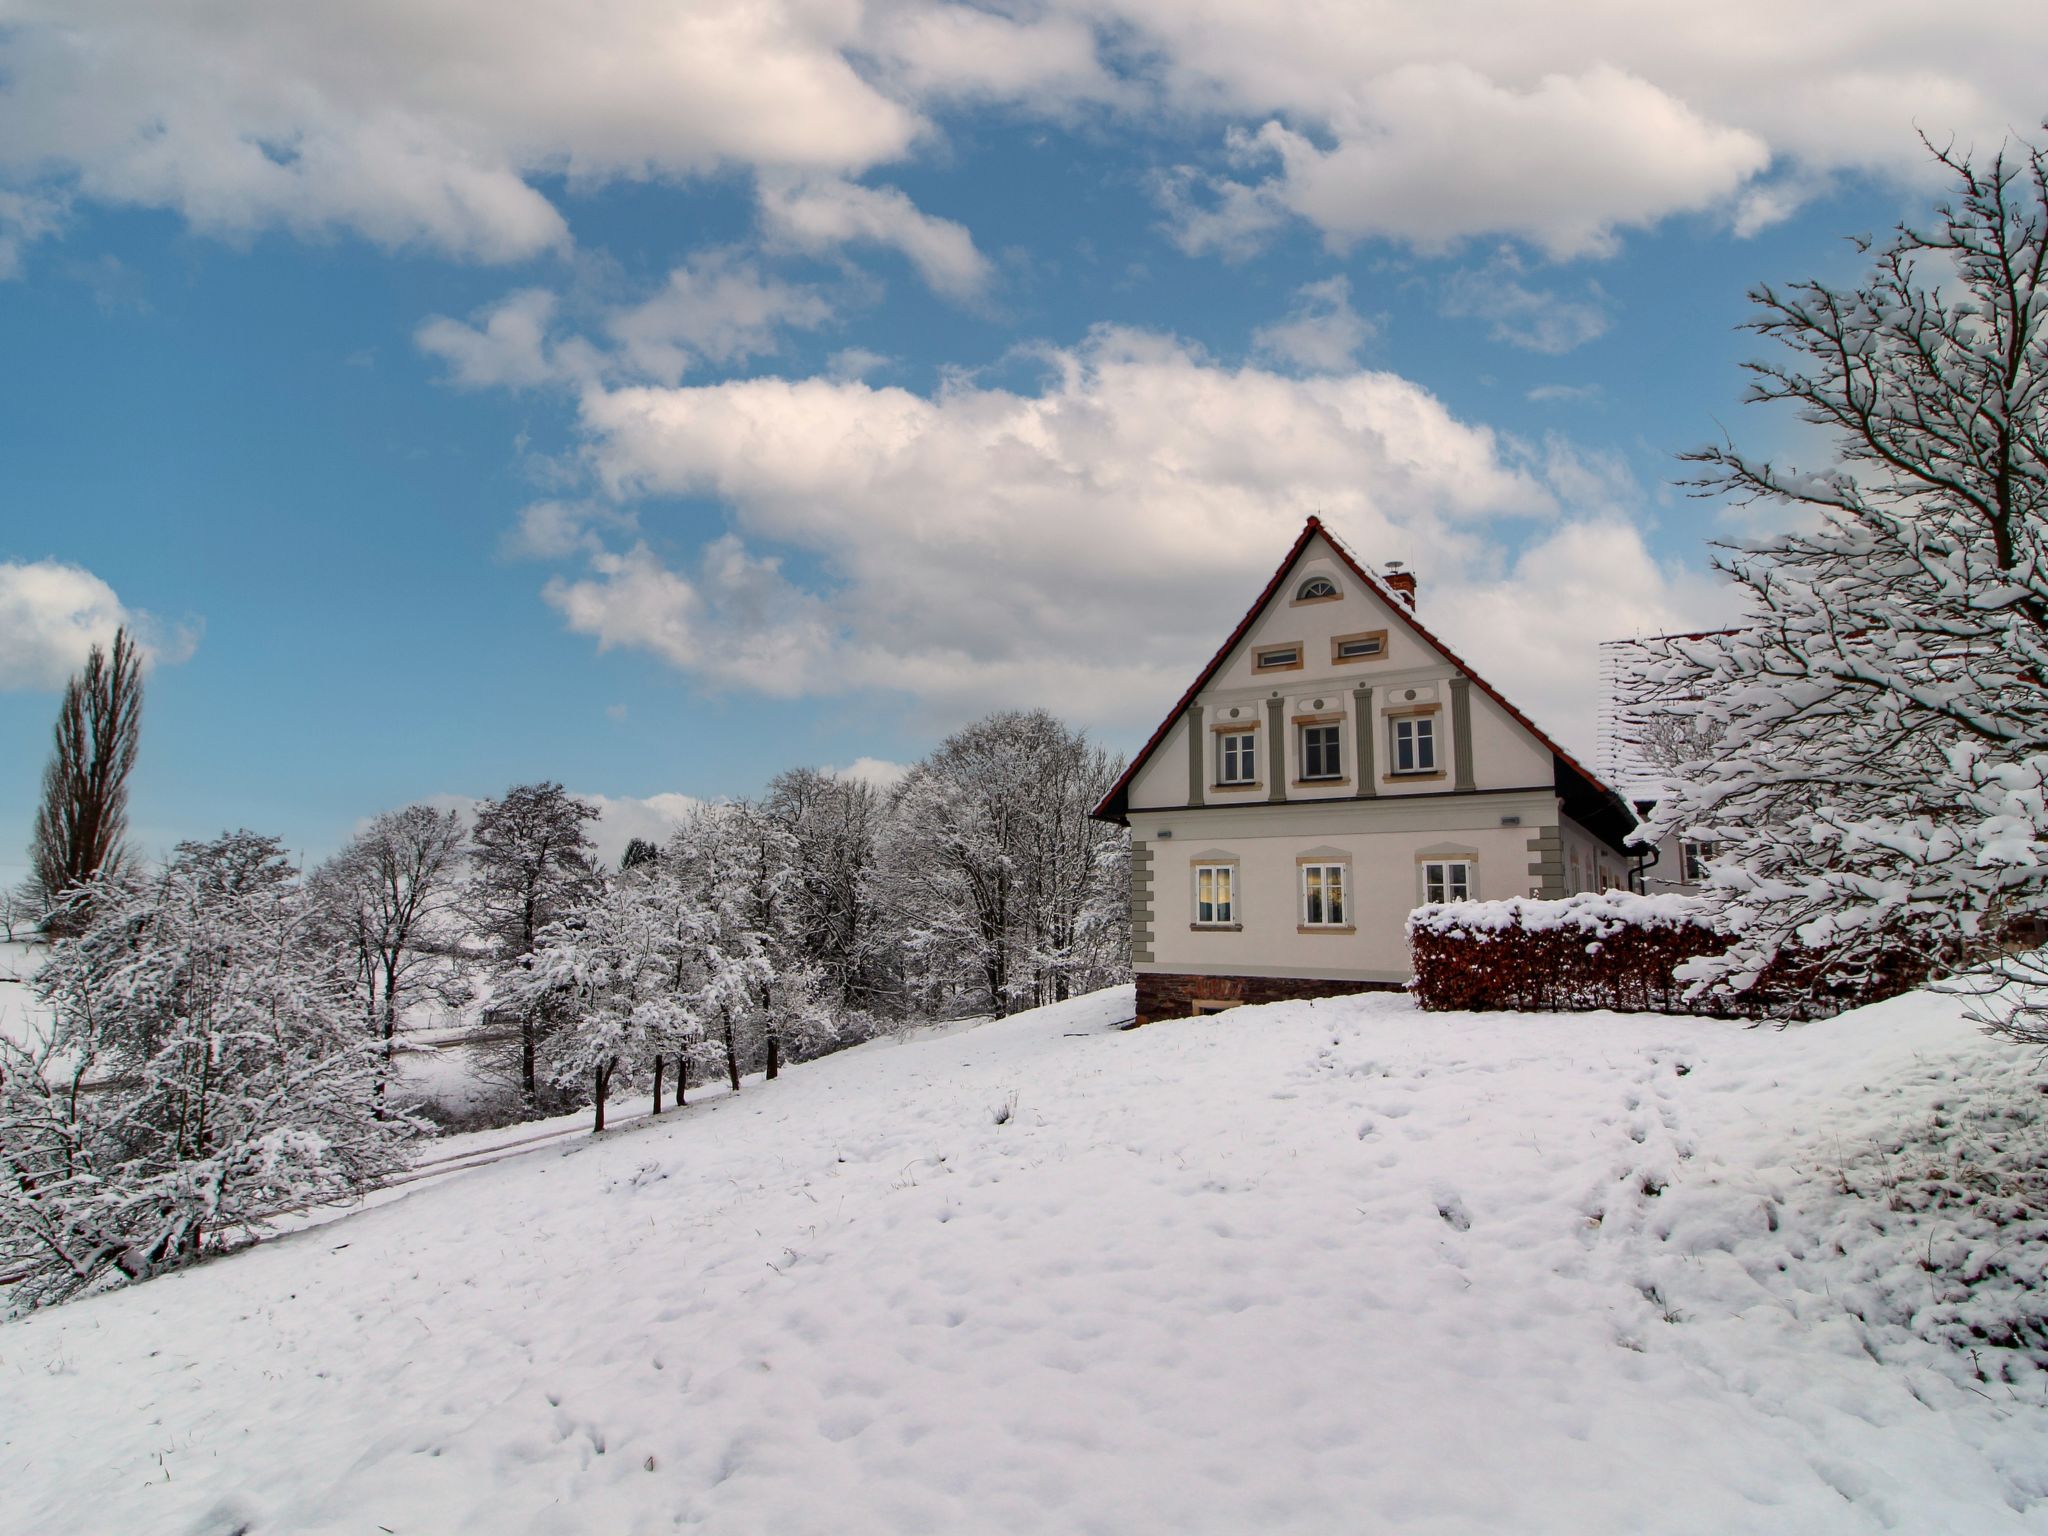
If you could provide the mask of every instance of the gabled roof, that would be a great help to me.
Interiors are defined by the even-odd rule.
[[[1598,833],[1607,830],[1592,823],[1613,816],[1620,818],[1612,839],[1618,845],[1637,820],[1624,799],[1574,758],[1421,623],[1408,603],[1366,570],[1337,537],[1312,515],[1254,602],[1219,649],[1154,732],[1092,814],[1099,819],[1127,825],[1128,788],[1165,739],[1170,730],[1224,664],[1271,601],[1309,543],[1320,534],[1344,566],[1410,630],[1517,721],[1555,759],[1557,787],[1576,818]]]

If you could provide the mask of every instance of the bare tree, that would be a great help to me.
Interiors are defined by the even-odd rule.
[[[413,1000],[430,999],[453,1005],[469,995],[467,980],[452,962],[455,935],[451,923],[460,894],[465,838],[459,813],[416,805],[381,814],[315,873],[310,885],[322,926],[345,960],[366,1027],[381,1040],[382,1063],[376,1093],[381,1109],[391,1074],[401,1012]]]
[[[94,644],[84,669],[67,684],[55,731],[54,753],[44,775],[43,794],[33,832],[31,881],[38,899],[54,922],[62,924],[65,898],[101,875],[116,873],[124,856],[128,780],[137,756],[143,692],[140,654],[124,627],[114,635],[111,655]]]

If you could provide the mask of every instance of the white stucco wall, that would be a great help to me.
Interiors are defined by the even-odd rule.
[[[1410,975],[1404,920],[1423,899],[1421,865],[1427,858],[1472,860],[1479,900],[1530,894],[1531,839],[1560,821],[1555,795],[1533,793],[1428,801],[1349,802],[1333,806],[1294,805],[1263,809],[1134,813],[1133,838],[1150,853],[1150,956],[1139,968],[1158,972],[1401,981]],[[1302,931],[1299,865],[1304,856],[1348,864],[1348,933]],[[1236,932],[1195,926],[1194,867],[1219,861],[1236,865]]]

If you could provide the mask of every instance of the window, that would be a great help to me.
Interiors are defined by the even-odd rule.
[[[1391,722],[1393,735],[1392,772],[1398,774],[1431,772],[1436,769],[1434,715],[1399,717]]]
[[[1307,863],[1302,866],[1303,898],[1303,925],[1307,927],[1340,927],[1346,925],[1346,866],[1339,863]]]
[[[1301,726],[1302,780],[1331,780],[1339,778],[1342,772],[1340,743],[1341,727],[1337,724],[1312,724]]]
[[[1304,581],[1298,589],[1295,601],[1300,602],[1320,601],[1338,598],[1342,595],[1335,583],[1327,577],[1315,576]]]
[[[1218,783],[1227,785],[1255,783],[1257,774],[1256,759],[1256,737],[1254,733],[1225,732],[1218,735]]]
[[[1702,884],[1708,879],[1709,873],[1707,866],[1713,855],[1714,844],[1704,840],[1684,840],[1681,845],[1681,866],[1683,882],[1690,884]]]
[[[1376,659],[1386,654],[1386,633],[1381,631],[1333,637],[1332,645],[1332,662],[1339,664]]]
[[[1438,903],[1468,901],[1472,899],[1472,864],[1468,861],[1428,861],[1423,866],[1423,894],[1426,903]]]
[[[1254,653],[1254,668],[1259,671],[1297,669],[1302,666],[1302,646],[1298,643],[1263,647]]]
[[[1200,865],[1195,867],[1196,897],[1195,921],[1199,925],[1230,925],[1236,922],[1234,904],[1234,865]]]

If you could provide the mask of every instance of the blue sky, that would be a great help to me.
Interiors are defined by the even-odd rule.
[[[0,55],[0,665],[0,879],[18,874],[58,686],[92,639],[134,621],[157,648],[133,823],[145,849],[237,824],[278,832],[316,858],[376,809],[549,776],[606,799],[615,842],[692,796],[750,793],[782,766],[904,763],[988,708],[1041,702],[1129,750],[1239,614],[1306,513],[1319,510],[1366,560],[1405,559],[1421,573],[1424,614],[1542,721],[1590,746],[1598,639],[1718,617],[1703,544],[1734,525],[1673,491],[1674,453],[1721,430],[1808,460],[1825,446],[1738,406],[1748,284],[1857,271],[1843,237],[1921,210],[1931,192],[1913,128],[1989,147],[2038,118],[2048,30],[2026,6],[1817,5],[1793,27],[1761,4],[1659,18],[1600,6],[1343,7],[1276,18],[1249,2],[902,3],[366,5],[304,15],[235,2],[204,13],[135,5],[17,10]]]

